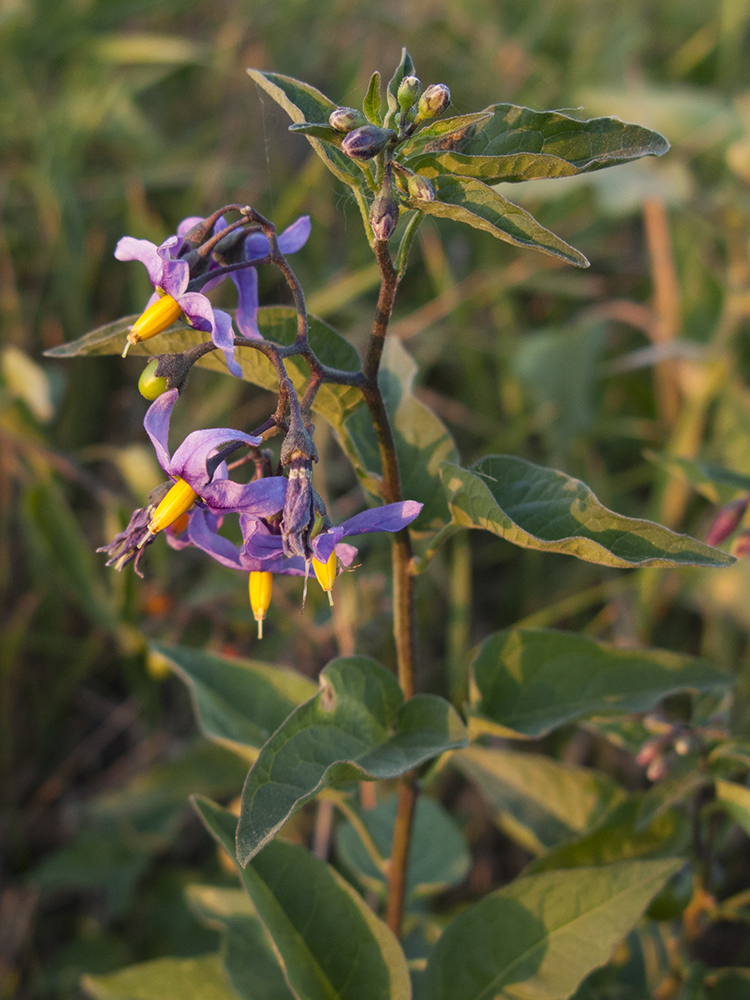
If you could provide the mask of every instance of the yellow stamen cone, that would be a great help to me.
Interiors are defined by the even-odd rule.
[[[272,590],[272,572],[252,571],[249,575],[249,597],[255,620],[258,624],[258,638],[263,639],[263,622],[271,602]]]
[[[123,358],[128,350],[129,346],[157,335],[165,330],[175,322],[182,313],[182,309],[176,300],[170,295],[163,295],[158,300],[148,307],[133,325],[127,336],[127,343],[123,352]]]
[[[149,535],[144,540],[144,544],[148,537],[154,535],[178,521],[190,509],[197,498],[195,491],[183,480],[178,478],[157,507],[148,526]]]
[[[330,606],[334,605],[331,591],[337,575],[337,561],[335,548],[326,562],[324,563],[313,557],[313,568],[317,579],[322,588],[327,594]]]

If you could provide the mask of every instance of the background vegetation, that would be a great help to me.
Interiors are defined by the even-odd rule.
[[[304,212],[313,218],[313,236],[293,261],[313,311],[361,344],[368,327],[379,276],[351,203],[301,137],[288,134],[286,117],[248,81],[245,66],[273,69],[309,81],[342,104],[357,103],[374,68],[388,74],[406,44],[424,82],[447,82],[458,114],[498,101],[619,116],[663,131],[674,145],[668,156],[573,179],[515,186],[509,194],[589,257],[593,267],[581,272],[459,227],[425,222],[397,306],[394,329],[421,366],[419,393],[452,429],[465,465],[482,454],[509,451],[583,477],[607,506],[704,537],[717,504],[738,495],[742,480],[723,484],[673,456],[718,464],[750,477],[750,265],[748,231],[750,164],[750,4],[744,0],[433,0],[423,3],[303,2],[140,0],[6,0],[0,7],[0,596],[3,625],[0,662],[0,997],[76,997],[79,976],[166,954],[193,955],[213,948],[215,935],[184,909],[183,888],[192,882],[232,880],[185,803],[188,792],[235,795],[245,771],[240,761],[198,737],[185,688],[144,655],[144,636],[291,663],[313,676],[336,653],[367,652],[391,663],[386,548],[368,547],[366,569],[342,580],[333,614],[316,594],[302,617],[296,580],[278,584],[262,647],[258,647],[243,580],[198,556],[151,547],[145,584],[106,570],[94,552],[162,477],[141,431],[145,404],[135,389],[142,361],[90,357],[62,364],[42,359],[42,351],[142,306],[149,291],[144,273],[113,260],[113,247],[123,233],[161,242],[181,219],[231,201],[250,202],[282,228]],[[749,726],[747,559],[719,572],[612,571],[559,556],[519,550],[485,533],[456,537],[421,581],[421,688],[463,699],[468,649],[492,631],[517,624],[571,628],[626,646],[641,642],[706,657],[740,676],[733,712],[738,733]],[[458,809],[472,852],[472,868],[452,900],[472,899],[519,873],[531,855],[493,821],[492,810],[454,774],[444,778],[444,797]],[[192,378],[181,427],[258,424],[269,404],[262,394],[200,371]],[[563,762],[593,764],[636,790],[648,784],[633,756],[590,730],[569,728],[546,740],[545,750]],[[716,924],[693,942],[694,957],[709,966],[750,965],[750,940],[742,923]],[[360,509],[361,493],[321,427],[325,459],[319,480],[339,518]],[[717,888],[726,896],[750,886],[747,839],[735,826],[717,853]],[[316,816],[304,811],[289,835],[309,839]],[[281,286],[261,283],[263,302],[284,299]]]

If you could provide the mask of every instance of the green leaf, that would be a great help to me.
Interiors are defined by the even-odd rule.
[[[409,157],[429,143],[435,143],[435,148],[439,148],[444,143],[449,146],[449,140],[459,136],[478,124],[488,121],[492,114],[488,110],[434,121],[426,125],[405,142],[399,151],[407,153]],[[416,170],[411,159],[407,159],[407,165]],[[437,173],[450,173],[450,170],[441,170]]]
[[[671,473],[677,472],[712,503],[725,503],[735,498],[739,491],[746,492],[750,491],[750,477],[736,472],[713,463],[693,460],[678,456],[647,451],[644,456]]]
[[[696,753],[684,758],[680,757],[671,763],[668,773],[653,785],[643,794],[638,812],[636,829],[639,831],[644,829],[666,810],[691,798],[696,791],[706,785],[710,780],[702,768],[700,756]]]
[[[589,263],[585,256],[544,227],[525,210],[509,201],[490,187],[478,180],[442,174],[433,178],[432,182],[436,192],[435,201],[413,200],[408,203],[410,207],[439,218],[447,218],[487,232],[497,238],[517,246],[535,249],[581,267],[588,267]]]
[[[292,814],[323,788],[366,778],[377,779],[393,778],[444,752],[466,744],[466,732],[455,710],[444,700],[432,695],[418,695],[405,702],[397,679],[376,661],[361,656],[333,660],[320,674],[321,691],[290,715],[263,747],[245,782],[237,837],[238,857],[243,866],[268,843]]]
[[[318,90],[310,85],[284,75],[248,68],[247,72],[253,81],[285,110],[295,124],[307,123],[314,124],[327,121],[331,113],[337,106]],[[308,135],[308,140],[331,172],[347,185],[359,187],[362,175],[358,166],[336,148],[322,144],[316,136]]]
[[[713,749],[708,756],[708,761],[709,765],[713,765],[719,762],[726,761],[733,765],[737,765],[746,770],[750,770],[750,743],[743,741],[731,741],[720,744]]]
[[[638,125],[630,124],[613,117],[579,119],[554,111],[537,111],[524,107],[501,103],[486,108],[493,116],[458,146],[460,153],[472,156],[504,156],[523,153],[543,154],[563,160],[575,168],[576,172],[595,170],[636,159],[648,155],[662,156],[669,148],[669,142],[659,133]]]
[[[62,357],[121,354],[127,332],[138,316],[129,316],[99,328],[74,341],[63,344],[46,352],[47,356]],[[309,343],[321,362],[330,367],[352,372],[360,371],[361,363],[355,348],[322,320],[309,316]],[[344,420],[361,402],[361,392],[352,387],[324,383],[316,396],[314,410],[335,427],[339,427]],[[177,352],[207,341],[207,333],[184,326],[174,325],[158,336],[130,347],[129,356],[151,356],[162,353]],[[289,306],[260,307],[258,314],[259,329],[265,338],[279,344],[288,345],[294,341],[297,331],[296,311]],[[273,391],[277,389],[278,382],[271,363],[259,352],[250,348],[237,348],[236,358],[243,370],[243,378],[251,383]],[[309,377],[309,369],[299,357],[287,360],[287,369],[297,389],[303,388]],[[222,355],[215,350],[197,362],[198,366],[225,373],[227,369]]]
[[[482,643],[472,665],[473,677],[471,701],[479,731],[486,726],[507,736],[539,737],[568,722],[590,715],[649,711],[666,695],[686,689],[704,691],[729,687],[734,679],[704,660],[656,649],[624,649],[569,632],[550,630],[515,629],[496,632]]]
[[[364,113],[370,122],[378,126],[382,126],[382,113],[381,94],[380,90],[381,86],[381,79],[379,71],[375,71],[371,76],[366,96],[363,103],[363,109]]]
[[[471,860],[461,829],[447,811],[435,799],[422,794],[417,802],[411,838],[407,877],[407,890],[410,896],[418,898],[436,894],[463,880],[470,870]],[[339,856],[343,862],[369,890],[384,893],[387,883],[384,864],[379,867],[372,858],[353,825],[347,822],[338,828],[336,840]],[[392,796],[372,809],[362,812],[361,820],[383,860],[390,856],[397,802],[396,796]]]
[[[417,530],[437,529],[447,520],[449,513],[440,481],[440,466],[443,461],[456,461],[458,457],[454,441],[442,421],[415,396],[413,388],[417,365],[399,341],[389,337],[386,343],[379,375],[379,380],[393,429],[401,476],[403,496],[423,503],[424,507],[415,525]],[[370,493],[382,499],[380,488],[381,464],[375,435],[369,415],[362,407],[346,419],[339,435],[341,443],[363,484]]]
[[[503,832],[533,854],[541,854],[561,841],[588,830],[599,823],[625,796],[624,792],[606,776],[591,770],[562,763],[537,753],[522,753],[495,748],[490,749],[473,746],[453,754],[451,761],[474,785],[491,807],[495,821]]]
[[[532,861],[525,871],[527,873],[612,864],[619,861],[646,858],[683,856],[688,853],[691,839],[690,822],[682,811],[668,809],[653,817],[647,825],[641,825],[642,792],[629,797],[617,806],[601,825],[595,829],[550,849],[546,854]]]
[[[717,804],[750,836],[750,789],[745,785],[717,778],[715,782],[716,800]]]
[[[572,176],[582,171],[563,159],[545,154],[521,153],[502,156],[472,156],[452,150],[419,153],[410,157],[405,165],[430,179],[439,175],[448,174],[460,177],[472,177],[490,185],[502,182],[518,182],[542,178],[555,178]]]
[[[609,866],[543,873],[518,880],[488,896],[464,911],[449,924],[429,957],[421,995],[428,1000],[566,1000],[587,974],[608,961],[616,944],[628,933],[652,898],[672,874],[682,866],[681,860],[624,861]]]
[[[341,147],[343,137],[341,133],[336,130],[326,122],[320,123],[302,123],[289,126],[289,131],[295,133],[311,136],[332,144],[338,148]]]
[[[97,1000],[237,1000],[236,995],[230,987],[219,955],[207,955],[196,958],[181,959],[171,958],[161,958],[126,968],[112,974],[100,976],[83,976],[82,987]]]
[[[411,988],[405,959],[397,940],[349,884],[332,868],[299,846],[277,841],[268,845],[239,875],[266,930],[294,995],[309,1000],[410,1000]],[[235,817],[206,799],[194,802],[206,826],[222,847],[231,855],[234,850]]]
[[[730,565],[736,560],[720,550],[646,520],[624,517],[604,507],[584,483],[559,471],[539,466],[518,457],[497,455],[484,458],[469,471],[445,462],[441,474],[455,526],[486,529],[521,547],[569,554],[589,562],[616,567],[650,566],[698,566],[721,567]]]
[[[259,748],[299,704],[309,698],[316,691],[316,685],[303,675],[277,666],[249,660],[231,658],[189,647],[171,646],[153,643],[151,648],[164,659],[189,687],[201,728],[208,737],[233,748],[240,747]]]
[[[384,123],[385,127],[393,127],[392,123],[399,112],[399,107],[397,96],[400,83],[405,76],[410,76],[415,75],[415,68],[407,49],[402,47],[401,61],[389,83],[387,90],[388,112],[386,115]]]
[[[295,1000],[261,922],[249,897],[243,890],[200,885],[192,885],[187,888],[187,901],[197,918],[204,924],[222,931],[222,953],[226,976],[241,1000]]]

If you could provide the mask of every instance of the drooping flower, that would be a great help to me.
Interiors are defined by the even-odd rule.
[[[236,483],[226,478],[226,471],[210,467],[209,461],[221,447],[237,442],[256,446],[262,443],[260,438],[229,428],[215,428],[191,432],[170,457],[168,439],[171,413],[178,396],[178,390],[173,389],[160,396],[149,408],[144,419],[144,427],[155,449],[158,461],[166,473],[176,484],[171,490],[182,509],[167,523],[157,525],[152,533],[166,527],[189,509],[198,498],[213,513],[244,512],[260,517],[271,517],[283,508],[287,481],[282,477],[268,477],[245,484]]]
[[[116,258],[123,261],[138,260],[146,267],[155,292],[147,308],[128,333],[125,355],[128,346],[161,333],[183,314],[190,325],[197,329],[209,332],[214,343],[224,354],[228,368],[232,374],[241,377],[243,371],[234,359],[234,337],[231,316],[222,310],[214,309],[207,297],[200,292],[187,290],[190,280],[190,268],[187,261],[173,256],[182,243],[182,236],[172,236],[158,247],[149,241],[125,236],[119,240],[115,252]]]
[[[309,541],[309,555],[315,574],[332,603],[331,590],[336,576],[339,562],[346,566],[350,565],[356,550],[342,540],[347,537],[378,532],[395,532],[409,525],[419,514],[423,505],[415,501],[403,501],[364,511],[339,525],[320,532]],[[250,556],[263,561],[283,554],[282,535],[258,529],[245,536],[245,549]]]

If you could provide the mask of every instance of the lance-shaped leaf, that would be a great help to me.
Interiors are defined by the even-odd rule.
[[[316,125],[327,121],[331,113],[338,106],[311,85],[281,74],[266,72],[250,68],[246,71],[253,81],[285,110],[295,124],[304,123]],[[361,171],[353,161],[334,147],[323,143],[313,135],[307,135],[308,140],[335,176],[350,186],[359,186],[362,176]]]
[[[222,954],[225,973],[240,1000],[296,1000],[286,981],[282,968],[273,950],[272,945],[249,897],[243,890],[203,885],[190,885],[186,894],[190,908],[201,922],[222,932]]]
[[[471,705],[476,718],[471,721],[481,730],[485,728],[509,736],[537,738],[568,722],[590,715],[649,711],[666,695],[683,690],[705,691],[720,690],[731,685],[733,678],[705,660],[657,649],[623,649],[575,633],[553,630],[512,629],[494,633],[482,643],[472,664]]]
[[[695,566],[720,567],[731,565],[735,560],[724,552],[647,520],[625,517],[605,508],[584,483],[562,472],[540,466],[514,456],[490,456],[477,463],[470,472],[450,463],[443,463],[441,474],[455,526],[485,529],[521,547],[568,554],[592,563],[617,567],[652,566]]]
[[[490,233],[497,238],[517,246],[535,249],[581,267],[588,267],[589,263],[585,256],[544,227],[525,210],[509,201],[482,181],[469,177],[458,177],[442,173],[432,180],[436,193],[435,201],[413,200],[408,205],[434,217],[450,219]]]
[[[340,148],[342,143],[343,136],[326,122],[324,123],[302,123],[293,125],[288,128],[290,132],[301,134],[308,136],[312,136]]]
[[[298,708],[265,744],[248,775],[243,791],[240,820],[237,832],[237,855],[243,866],[269,842],[290,816],[322,788],[365,778],[378,779],[394,778],[443,752],[466,744],[466,730],[454,709],[444,700],[434,695],[418,695],[405,702],[396,677],[375,661],[362,656],[332,660],[320,674],[320,693]]]
[[[745,785],[722,779],[717,779],[715,783],[716,799],[716,805],[728,813],[730,817],[742,827],[746,834],[750,835],[750,789]]]
[[[102,355],[121,354],[127,332],[138,317],[133,315],[103,326],[74,341],[63,344],[46,352],[47,356],[62,358],[84,355]],[[350,372],[360,371],[361,363],[355,348],[322,320],[309,316],[309,343],[319,360],[328,367]],[[327,383],[319,388],[313,409],[336,428],[361,402],[361,392],[350,386]],[[208,334],[182,325],[174,325],[158,336],[131,346],[128,356],[148,356],[181,351],[206,341]],[[296,311],[289,306],[260,307],[258,314],[258,326],[264,338],[285,346],[294,342],[297,332]],[[264,355],[251,347],[236,348],[235,360],[240,364],[245,381],[271,390],[277,389],[278,381],[272,365]],[[309,369],[298,356],[287,360],[287,370],[298,391],[303,389],[309,378]],[[221,352],[212,351],[198,361],[198,366],[226,373],[226,367]]]
[[[396,939],[349,884],[332,868],[298,845],[274,841],[239,875],[270,938],[288,984],[295,997],[311,1000],[410,1000],[411,989],[405,957]],[[207,800],[195,799],[195,805],[209,831],[231,856],[234,850],[236,817]]]
[[[436,894],[465,878],[471,866],[471,859],[462,831],[454,819],[438,802],[427,795],[421,795],[417,801],[411,837],[407,873],[407,893],[418,898]],[[361,824],[373,843],[367,846],[357,829],[350,821],[338,828],[336,842],[341,860],[369,890],[384,893],[387,885],[387,863],[392,843],[397,804],[397,796],[392,796],[371,810],[364,811],[361,816]],[[377,859],[373,858],[371,850],[373,844],[380,855]]]
[[[507,835],[533,854],[542,854],[549,848],[597,825],[626,794],[606,776],[589,769],[567,765],[537,753],[521,753],[503,749],[472,746],[460,751],[451,758],[451,764],[459,769],[473,784],[490,806],[496,823]]]
[[[503,156],[471,156],[451,150],[424,152],[410,156],[406,163],[409,168],[430,179],[442,174],[475,178],[487,184],[495,184],[501,182],[520,182],[534,179],[568,177],[582,172],[562,158],[540,153],[516,153]]]
[[[381,89],[381,77],[379,72],[375,71],[372,75],[369,84],[367,93],[363,103],[363,109],[364,113],[370,122],[378,126],[382,126]]]
[[[679,859],[624,861],[609,866],[543,873],[518,880],[488,896],[461,913],[446,928],[430,955],[419,996],[426,1000],[567,1000],[587,973],[607,962],[617,944],[622,940],[663,885],[684,863]]]
[[[237,1000],[237,996],[230,986],[220,955],[206,955],[196,958],[162,958],[125,968],[111,974],[98,976],[84,976],[82,986],[89,995],[97,1000],[209,1000]]]
[[[259,748],[297,706],[311,697],[317,687],[311,680],[289,669],[244,659],[232,658],[190,647],[169,646],[153,643],[152,648],[188,685],[201,728],[209,738],[232,747]]]
[[[385,118],[385,127],[392,127],[392,123],[399,111],[399,106],[397,96],[400,84],[404,77],[415,75],[415,69],[411,58],[406,48],[402,48],[401,60],[393,76],[389,82],[387,90],[388,112]]]
[[[448,510],[444,494],[440,486],[440,466],[443,461],[454,461],[458,458],[454,441],[445,426],[435,413],[417,398],[412,389],[418,366],[398,340],[390,339],[386,342],[379,374],[379,381],[393,430],[401,477],[403,496],[425,504],[415,526],[417,530],[438,529],[448,519]],[[361,408],[346,419],[339,436],[342,445],[366,489],[379,497],[381,466],[377,441],[368,412]]]
[[[569,162],[579,173],[630,161],[648,155],[662,156],[669,148],[669,142],[658,132],[611,117],[580,119],[555,111],[537,111],[524,107],[501,103],[486,108],[493,116],[474,130],[473,134],[458,144],[458,151],[469,156],[500,156],[522,153],[544,154]]]

